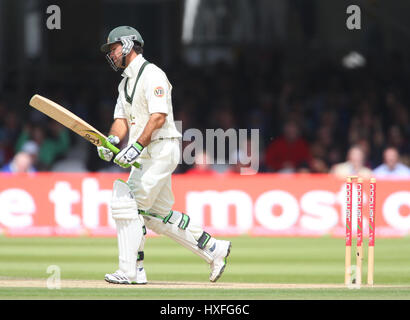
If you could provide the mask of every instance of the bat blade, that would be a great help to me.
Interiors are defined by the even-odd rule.
[[[76,133],[93,144],[97,146],[105,146],[107,138],[100,132],[89,124],[80,118],[70,111],[58,104],[51,100],[36,94],[31,99],[29,103],[32,107],[40,111]]]
[[[79,135],[96,146],[102,146],[107,148],[115,154],[119,153],[119,149],[110,143],[104,135],[96,129],[70,111],[51,100],[37,94],[30,99],[29,105],[45,114]],[[140,164],[136,161],[133,166],[139,169]]]

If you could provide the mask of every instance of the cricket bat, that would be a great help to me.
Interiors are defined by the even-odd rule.
[[[51,100],[36,94],[30,100],[29,105],[40,111],[76,133],[84,138],[96,146],[102,146],[117,154],[120,150],[109,142],[103,134],[86,122],[65,108]],[[137,163],[132,164],[137,168],[141,166]]]

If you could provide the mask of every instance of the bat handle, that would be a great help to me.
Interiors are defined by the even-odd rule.
[[[116,147],[108,141],[106,139],[104,142],[104,147],[108,148],[111,151],[115,154],[118,154],[120,151],[120,149]],[[140,168],[140,164],[136,162],[134,162],[133,166],[137,168]]]

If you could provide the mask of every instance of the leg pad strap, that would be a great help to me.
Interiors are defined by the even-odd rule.
[[[164,224],[169,223],[175,224],[173,223],[178,223],[178,227],[183,230],[187,230],[186,229],[188,226],[190,221],[190,217],[187,215],[183,213],[177,211],[173,211],[171,210],[169,214],[162,220]]]
[[[198,240],[197,246],[201,249],[204,249],[206,245],[209,241],[211,239],[211,235],[208,233],[204,231]]]
[[[144,259],[144,251],[139,251],[137,257],[137,261],[143,261]]]

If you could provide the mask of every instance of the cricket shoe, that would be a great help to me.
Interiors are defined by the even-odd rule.
[[[144,268],[138,268],[137,271],[137,275],[135,280],[133,280],[129,279],[123,271],[119,270],[111,274],[106,274],[104,280],[110,283],[119,284],[130,284],[134,285],[139,284],[146,284],[147,282],[146,274]]]
[[[142,267],[137,267],[137,278],[136,280],[137,284],[147,284],[147,279],[145,269]]]
[[[217,240],[215,244],[215,249],[213,253],[214,257],[214,258],[210,265],[211,269],[210,280],[212,282],[216,282],[220,277],[224,271],[225,268],[227,263],[227,257],[228,257],[230,253],[231,247],[232,246],[230,241],[221,240]]]

